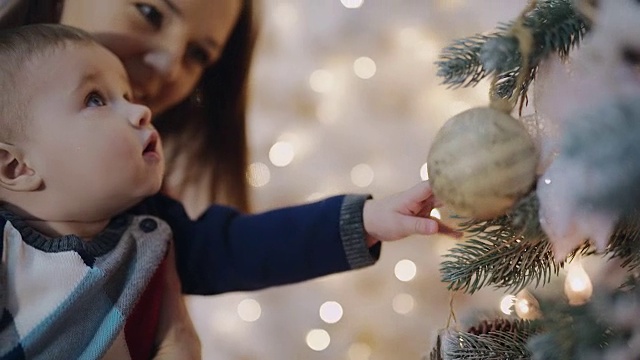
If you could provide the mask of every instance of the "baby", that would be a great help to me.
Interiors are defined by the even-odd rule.
[[[126,71],[117,57],[84,32],[63,25],[32,25],[0,33],[0,215],[2,267],[0,277],[0,305],[4,313],[0,323],[0,358],[113,359],[147,359],[154,356],[178,359],[198,358],[200,346],[179,293],[206,295],[257,289],[292,283],[371,265],[378,260],[382,241],[398,240],[413,234],[453,233],[450,229],[427,216],[436,203],[427,181],[407,191],[381,199],[356,194],[336,196],[314,203],[256,214],[243,214],[234,209],[213,205],[195,221],[189,218],[180,203],[158,192],[163,180],[164,161],[160,139],[152,125],[149,108],[133,103]]]
[[[165,223],[150,216],[117,215],[161,189],[164,162],[160,140],[151,123],[150,109],[131,102],[131,91],[125,70],[118,58],[81,31],[57,25],[36,25],[0,32],[0,227],[4,231],[1,243],[0,304],[3,311],[0,327],[0,358],[97,359],[147,359],[152,358],[187,359],[200,358],[200,345],[183,303],[171,245],[171,231]]]

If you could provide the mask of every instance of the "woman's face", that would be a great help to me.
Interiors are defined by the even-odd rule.
[[[131,81],[136,100],[149,106],[154,114],[159,114],[183,100],[193,91],[205,68],[215,63],[220,56],[241,11],[241,0],[145,0],[141,1],[123,0],[65,0],[60,23],[83,29],[95,35],[100,42],[115,53],[123,62]]]

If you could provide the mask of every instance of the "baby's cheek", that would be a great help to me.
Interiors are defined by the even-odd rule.
[[[110,159],[123,161],[130,160],[134,157],[142,155],[142,145],[140,140],[130,136],[122,135],[124,136],[117,136],[111,137],[103,143],[103,151]]]

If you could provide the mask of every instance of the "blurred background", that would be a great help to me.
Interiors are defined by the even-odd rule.
[[[492,30],[499,23],[514,19],[527,3],[523,0],[262,0],[262,29],[253,72],[250,123],[251,164],[250,173],[255,211],[302,203],[341,193],[370,193],[377,197],[385,196],[408,188],[426,177],[425,161],[432,140],[440,126],[451,116],[469,108],[488,104],[487,83],[474,88],[451,90],[441,85],[434,64],[440,49],[454,39]],[[248,293],[234,293],[210,298],[189,297],[187,301],[204,346],[204,359],[243,360],[264,359],[333,359],[358,360],[418,359],[428,354],[435,342],[438,330],[446,326],[450,315],[450,295],[439,279],[439,261],[454,240],[438,236],[412,238],[384,245],[380,261],[372,267],[297,284]],[[472,296],[456,295],[453,304],[459,322],[479,311],[499,312],[504,292],[482,291]]]

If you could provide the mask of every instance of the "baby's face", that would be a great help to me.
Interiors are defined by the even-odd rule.
[[[79,209],[79,217],[94,217],[86,212],[96,211],[96,216],[106,213],[122,211],[147,196],[154,194],[160,189],[164,167],[164,160],[159,135],[151,124],[151,114],[149,108],[130,102],[132,94],[125,70],[116,56],[100,45],[69,44],[35,59],[27,64],[26,86],[29,102],[26,107],[29,113],[25,150],[29,153],[33,167],[43,177],[45,191],[54,192],[59,199],[66,199]]]

